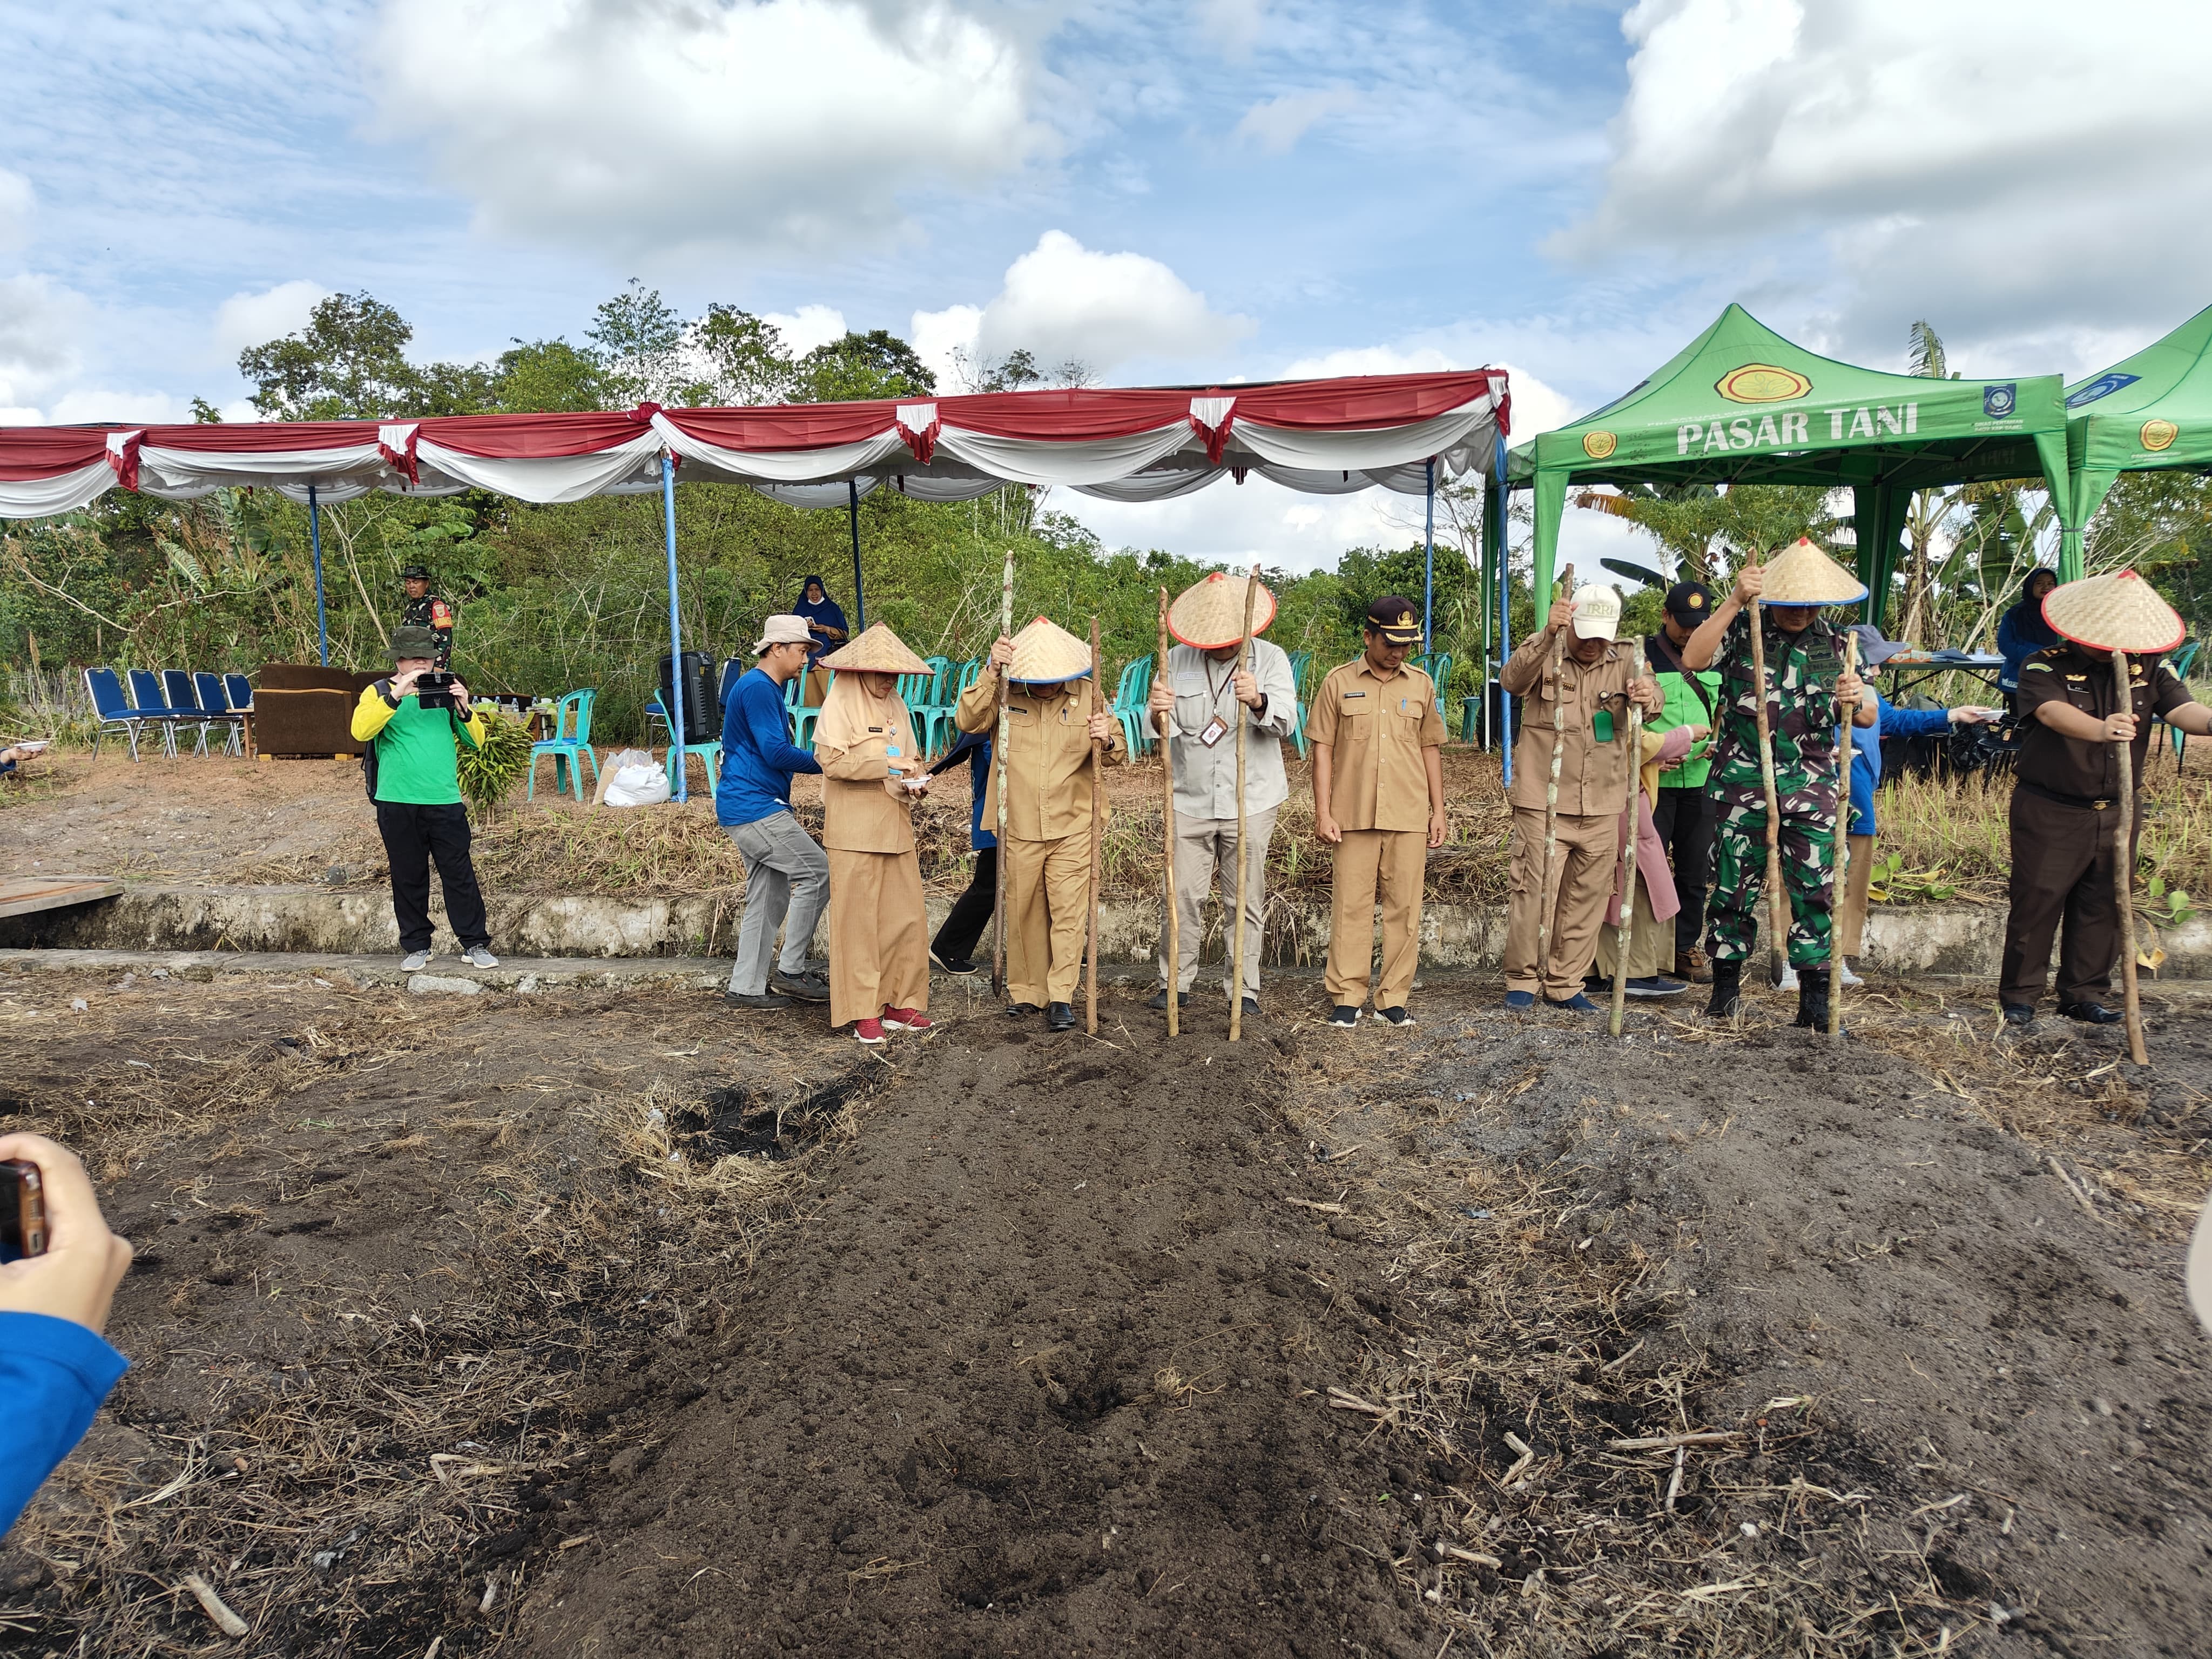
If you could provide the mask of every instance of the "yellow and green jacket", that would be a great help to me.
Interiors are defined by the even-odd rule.
[[[484,707],[477,705],[465,723],[452,709],[424,708],[414,696],[394,700],[391,696],[391,682],[386,678],[364,689],[351,718],[351,732],[356,740],[372,744],[376,752],[375,799],[380,802],[421,805],[459,805],[462,799],[458,781],[456,738],[479,748],[491,718]]]

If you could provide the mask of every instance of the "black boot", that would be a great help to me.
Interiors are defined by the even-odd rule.
[[[1741,991],[1741,962],[1715,959],[1711,963],[1712,989],[1706,1011],[1708,1018],[1731,1018],[1741,1013],[1742,1007]]]
[[[1796,1026],[1825,1032],[1827,1028],[1830,1008],[1830,969],[1802,967],[1797,969],[1799,983],[1799,1007],[1795,1023]]]

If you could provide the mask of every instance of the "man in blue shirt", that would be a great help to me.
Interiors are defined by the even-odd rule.
[[[824,851],[805,830],[790,808],[790,781],[795,774],[821,772],[815,757],[793,744],[783,688],[806,668],[811,636],[805,618],[794,615],[769,616],[754,648],[761,663],[732,684],[725,708],[721,771],[715,794],[717,817],[739,850],[746,869],[746,903],[726,1002],[733,1006],[769,1009],[787,1007],[793,998],[823,1003],[830,998],[826,978],[809,968],[808,950],[829,892],[829,863]],[[780,926],[784,943],[773,975],[769,971]]]

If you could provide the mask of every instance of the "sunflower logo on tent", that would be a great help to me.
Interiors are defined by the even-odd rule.
[[[1810,392],[1813,384],[1806,376],[1787,368],[1760,363],[1749,363],[1734,369],[1715,384],[1720,396],[1733,402],[1749,404],[1771,403],[1802,397]]]

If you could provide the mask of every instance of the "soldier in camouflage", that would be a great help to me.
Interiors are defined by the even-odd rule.
[[[1819,604],[1765,600],[1763,642],[1768,682],[1765,692],[1778,799],[1779,862],[1791,915],[1787,957],[1798,975],[1798,1024],[1826,1029],[1828,1001],[1839,725],[1847,715],[1856,724],[1869,724],[1858,676],[1844,669],[1843,632],[1821,616]],[[1693,633],[1680,653],[1686,668],[1717,667],[1723,680],[1708,787],[1713,795],[1717,824],[1713,895],[1708,909],[1713,988],[1707,1013],[1723,1018],[1740,1012],[1741,966],[1753,951],[1765,867],[1766,805],[1756,725],[1757,690],[1746,607],[1759,602],[1772,572],[1747,563],[1728,599]],[[1848,585],[1851,579],[1807,542],[1784,557],[1808,565],[1807,552]],[[1810,589],[1825,599],[1833,581]]]
[[[410,565],[400,573],[407,599],[400,618],[401,626],[427,627],[434,634],[436,647],[433,659],[437,671],[443,672],[449,668],[454,620],[453,609],[444,598],[432,592],[430,571],[420,564]]]

